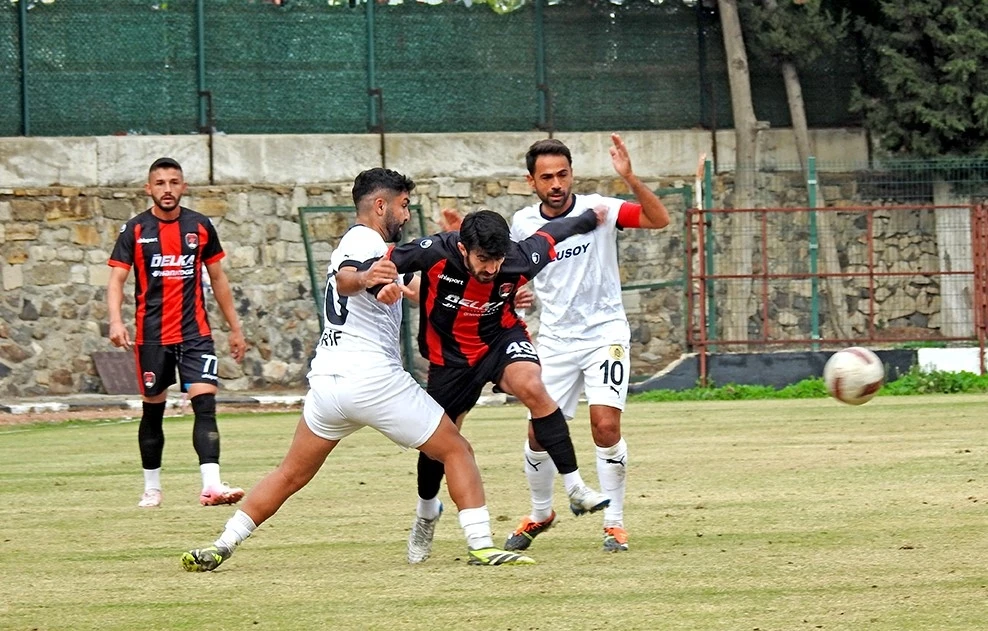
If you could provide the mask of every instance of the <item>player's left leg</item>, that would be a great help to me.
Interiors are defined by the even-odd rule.
[[[236,547],[251,535],[253,531],[276,512],[290,496],[306,485],[318,471],[340,440],[331,440],[315,434],[303,417],[298,423],[293,441],[281,463],[252,488],[242,507],[228,520],[220,537],[210,546],[188,551],[182,555],[182,563],[186,570],[193,572],[212,571],[231,556]]]
[[[628,358],[628,347],[624,345],[612,345],[598,350],[585,369],[586,396],[588,400],[592,435],[596,448],[596,464],[601,490],[610,498],[610,503],[604,511],[604,551],[623,551],[628,549],[627,533],[624,527],[623,509],[626,490],[626,481],[628,458],[628,447],[621,433],[621,415],[626,402],[630,364]]]
[[[202,489],[199,500],[205,506],[237,503],[244,495],[243,489],[229,486],[222,481],[220,473],[220,438],[216,415],[216,398],[218,378],[218,361],[211,338],[200,338],[181,345],[177,362],[182,391],[187,393],[194,413],[193,432],[193,446],[198,456],[202,481]]]
[[[502,367],[497,383],[501,389],[519,399],[531,412],[531,428],[530,443],[534,441],[533,450],[546,450],[562,476],[564,486],[570,499],[570,508],[575,515],[598,511],[606,507],[608,503],[606,496],[588,487],[580,475],[576,454],[564,414],[557,404],[549,395],[541,379],[541,368],[533,346],[529,343],[508,344],[498,353]],[[492,348],[492,355],[498,351]]]

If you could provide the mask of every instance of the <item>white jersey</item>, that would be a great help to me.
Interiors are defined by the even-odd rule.
[[[630,329],[622,302],[617,253],[617,226],[618,214],[624,200],[592,194],[575,196],[575,204],[568,214],[575,216],[590,208],[604,204],[608,209],[604,222],[591,232],[571,237],[555,245],[556,259],[535,276],[533,285],[542,307],[538,339],[540,347],[556,352],[630,343]],[[538,203],[517,211],[512,218],[511,235],[513,240],[521,240],[533,234],[551,219],[543,217]]]
[[[363,366],[382,366],[393,365],[396,370],[403,369],[399,346],[402,313],[400,300],[391,306],[381,303],[369,292],[363,291],[351,296],[340,296],[336,283],[336,275],[342,266],[355,267],[362,270],[387,253],[388,246],[377,231],[361,225],[354,225],[344,235],[331,255],[324,301],[324,329],[317,346],[308,377],[327,375],[352,375]]]

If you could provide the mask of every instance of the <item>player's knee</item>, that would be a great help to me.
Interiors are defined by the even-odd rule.
[[[621,440],[620,420],[608,419],[595,422],[591,424],[591,433],[595,444],[600,447],[611,447]]]

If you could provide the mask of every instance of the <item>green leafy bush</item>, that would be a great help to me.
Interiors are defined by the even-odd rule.
[[[721,400],[790,399],[821,398],[828,395],[822,378],[811,378],[777,389],[769,386],[728,384],[721,386],[711,384],[678,391],[668,390],[655,390],[631,396],[632,401],[688,401]],[[878,396],[900,396],[939,393],[943,394],[988,392],[988,375],[978,375],[968,372],[951,372],[935,370],[924,370],[915,366],[894,381],[885,384],[879,392]]]

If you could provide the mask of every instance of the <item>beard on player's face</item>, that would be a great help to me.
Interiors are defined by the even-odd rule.
[[[179,206],[180,198],[169,193],[158,197],[152,196],[152,199],[157,207],[163,211],[169,212],[175,209]]]
[[[538,195],[543,205],[554,210],[561,210],[565,209],[570,199],[570,190],[566,188],[558,187],[538,192]]]
[[[402,236],[402,229],[407,220],[408,219],[400,219],[390,208],[386,213],[384,220],[384,227],[386,235],[385,241],[390,242],[398,242]]]

